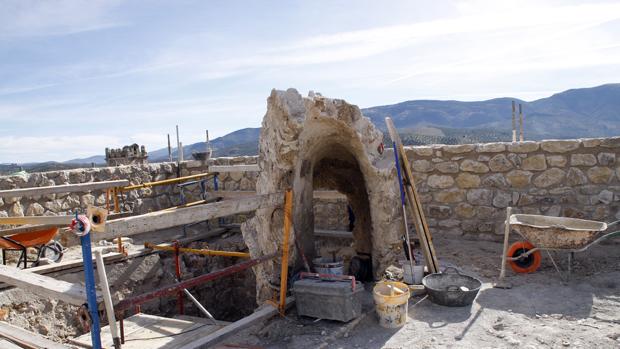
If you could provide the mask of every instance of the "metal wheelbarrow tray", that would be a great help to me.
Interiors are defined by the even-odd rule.
[[[603,231],[607,230],[608,226],[606,223],[602,222],[572,218],[522,214],[514,214],[510,216],[509,223],[512,229],[539,249],[560,250],[580,250],[589,247]]]
[[[563,274],[548,251],[552,250],[568,252],[568,273],[570,277],[572,260],[574,252],[581,252],[586,250],[591,246],[611,237],[620,236],[620,231],[604,233],[610,226],[620,223],[620,220],[609,224],[602,222],[572,218],[522,214],[510,214],[512,208],[508,208],[504,244],[504,249],[500,279],[500,284],[504,276],[505,265],[507,261],[516,273],[530,273],[537,270],[541,262],[541,250],[546,251],[558,273]],[[527,241],[514,242],[508,249],[508,238],[511,230],[515,231]]]

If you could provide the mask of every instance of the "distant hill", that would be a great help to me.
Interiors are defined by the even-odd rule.
[[[603,137],[620,135],[620,84],[607,84],[591,88],[572,89],[541,99],[529,102],[507,97],[475,102],[427,100],[413,100],[391,105],[380,106],[362,109],[362,113],[381,129],[385,131],[384,117],[391,116],[402,135],[403,141],[408,145],[439,143],[456,144],[511,140],[511,102],[522,103],[524,114],[526,139],[533,140],[557,138]],[[257,155],[260,128],[245,128],[210,141],[215,156]],[[168,159],[167,147],[149,152],[149,161],[153,162],[164,161]],[[200,142],[184,146],[184,157],[189,160],[193,151],[204,151],[206,143]],[[104,163],[103,155],[88,158],[71,160],[66,163]],[[173,157],[176,158],[176,149],[173,149]]]
[[[104,164],[106,163],[104,155],[97,155],[89,157],[86,158],[74,159],[62,162],[65,164],[89,164],[93,163],[98,164]]]
[[[213,157],[232,156],[255,155],[258,153],[258,141],[260,132],[260,128],[245,128],[233,132],[221,137],[211,140],[210,145],[213,150]],[[206,148],[205,142],[199,142],[188,145],[183,145],[183,154],[185,159],[191,159],[193,152],[204,152]],[[168,148],[163,148],[149,152],[149,162],[168,161]],[[173,159],[177,157],[176,145],[172,150]]]
[[[469,129],[484,129],[502,131],[511,131],[511,100],[523,104],[524,120],[526,139],[594,137],[614,136],[620,134],[620,84],[608,84],[592,88],[573,89],[531,102],[527,102],[512,98],[500,98],[476,102],[418,100],[383,106],[373,107],[362,110],[363,114],[368,117],[381,129],[385,129],[384,118],[390,115],[399,129],[415,130],[426,126]]]

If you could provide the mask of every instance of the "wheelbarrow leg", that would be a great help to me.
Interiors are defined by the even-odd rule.
[[[509,289],[513,287],[510,282],[505,281],[506,261],[508,246],[510,230],[510,222],[509,224],[512,208],[507,206],[506,211],[506,216],[504,238],[500,275],[497,281],[492,287],[498,288]]]
[[[572,261],[574,256],[574,252],[569,252],[568,255],[568,273],[567,282],[569,278],[570,280],[571,275],[572,265]]]

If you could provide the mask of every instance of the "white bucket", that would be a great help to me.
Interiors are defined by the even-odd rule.
[[[410,292],[408,287],[406,284],[399,282],[387,281],[377,282],[373,290],[373,296],[375,303],[376,310],[379,320],[380,325],[385,328],[396,328],[404,326],[407,322],[408,300],[410,296]]]
[[[402,260],[404,261],[399,261],[404,272],[403,277],[403,281],[408,284],[418,285],[422,283],[422,279],[424,276],[424,265],[415,265],[414,263],[413,270],[413,274],[411,271],[411,266],[408,260]]]

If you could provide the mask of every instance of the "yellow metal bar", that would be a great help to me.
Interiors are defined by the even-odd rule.
[[[217,173],[202,173],[204,174],[199,174],[181,177],[151,182],[144,183],[136,185],[132,185],[120,188],[121,191],[126,191],[156,186],[172,184],[205,177],[213,176]]]
[[[119,201],[118,196],[118,192],[117,188],[114,188],[113,191],[114,210],[114,212],[119,213],[120,213]]]
[[[281,316],[283,316],[286,309],[286,297],[288,273],[289,244],[289,238],[292,219],[292,190],[288,189],[285,194],[284,207],[284,222],[282,256],[282,261],[280,293],[279,311]]]
[[[250,258],[250,253],[238,252],[223,251],[217,250],[201,249],[183,248],[179,248],[179,252],[186,253],[191,253],[204,255],[215,256],[235,257],[246,258]],[[168,251],[175,251],[175,248],[172,246],[164,246],[152,244],[148,242],[144,244],[145,248]]]

